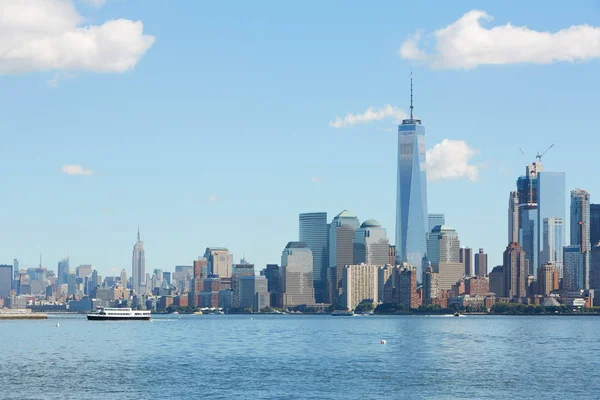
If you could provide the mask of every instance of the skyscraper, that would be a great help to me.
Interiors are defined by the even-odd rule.
[[[320,303],[326,302],[327,286],[327,270],[329,258],[328,251],[328,225],[326,212],[316,212],[312,213],[303,213],[299,214],[299,241],[307,244],[313,253],[313,275],[316,301]]]
[[[434,273],[439,273],[439,283],[440,289],[449,290],[459,280],[464,276],[464,265],[460,261],[460,242],[457,234],[455,230],[448,226],[445,225],[441,226],[436,226],[429,235],[428,243],[427,256]]]
[[[120,272],[120,277],[121,287],[126,288],[127,288],[127,274],[125,269],[122,269],[121,274]]]
[[[370,219],[365,221],[361,224],[360,228],[356,230],[353,242],[353,254],[354,264],[359,264],[363,263],[371,265],[383,266],[389,262],[389,243],[385,229],[375,220]]]
[[[12,285],[12,280],[13,272],[12,274],[13,265],[0,265],[0,297],[4,298],[10,296],[11,289]]]
[[[57,284],[59,285],[63,284],[68,283],[68,275],[70,272],[69,258],[67,257],[58,262]]]
[[[421,280],[422,270],[422,261],[427,251],[427,234],[428,224],[427,201],[426,154],[425,129],[420,120],[413,117],[412,87],[412,76],[411,78],[411,93],[410,118],[403,120],[398,129],[398,159],[397,182],[396,227],[396,249],[397,265],[405,261],[417,268],[417,277]]]
[[[508,243],[518,242],[519,224],[519,199],[517,191],[511,191],[509,199],[508,216]]]
[[[537,204],[530,203],[521,205],[520,209],[521,223],[521,227],[519,231],[519,243],[525,253],[525,257],[532,269],[536,269],[535,275],[538,270],[534,267],[538,265],[539,252],[538,247],[539,243],[537,238],[538,232],[538,213]],[[532,275],[534,274],[532,270]]]
[[[544,227],[544,220],[547,218],[553,218],[557,220],[565,221],[566,215],[566,202],[565,173],[561,172],[554,172],[542,171],[537,174],[538,184],[538,215],[537,219],[538,229],[537,238],[539,255],[545,254]],[[564,238],[564,226],[561,222],[554,226],[556,235],[554,235],[555,239],[560,239]],[[531,273],[537,277],[537,268],[545,265],[544,260],[540,258],[537,265],[530,264]],[[560,254],[564,242],[556,243],[556,249]],[[555,252],[555,249],[550,250]]]
[[[508,245],[504,253],[503,262],[503,269],[504,277],[503,288],[504,292],[503,297],[511,298],[520,298],[527,297],[528,277],[529,273],[525,257],[525,253],[519,244],[513,242]]]
[[[473,253],[472,248],[465,247],[461,247],[459,253],[459,261],[463,264],[464,270],[464,274],[467,276],[471,276],[473,273],[473,265],[472,267],[473,259]]]
[[[434,227],[438,226],[445,225],[445,214],[441,213],[431,213],[429,214],[428,215],[428,229],[427,231],[428,233],[432,231]]]
[[[474,259],[474,273],[476,276],[483,277],[487,275],[487,269],[488,255],[484,253],[484,249],[480,248],[478,253],[475,254]]]
[[[590,194],[586,191],[581,189],[571,190],[570,223],[570,242],[571,246],[579,246],[582,254],[583,266],[583,286],[579,289],[589,289],[590,261],[591,242],[590,241]]]
[[[145,284],[146,286],[145,278],[146,274],[145,269],[145,254],[144,245],[140,238],[140,233],[138,227],[137,241],[133,248],[132,263],[132,287],[136,294],[141,294],[141,290],[143,287],[145,292]]]
[[[282,268],[282,289],[283,307],[293,307],[301,305],[308,305],[315,304],[314,294],[313,269],[313,256],[309,246],[302,242],[289,242],[282,252],[281,262]]]
[[[359,221],[357,217],[347,210],[342,210],[332,221],[329,228],[329,265],[331,280],[331,286],[329,292],[328,300],[334,303],[340,294],[341,296],[343,268],[347,265],[353,265],[353,243],[355,232],[359,227]]]
[[[543,249],[540,256],[540,262],[542,267],[549,263],[556,267],[561,275],[562,273],[563,263],[564,231],[564,226],[562,218],[553,217],[543,219],[542,237]]]
[[[230,278],[232,272],[233,256],[229,252],[227,248],[219,247],[208,247],[205,252],[204,257],[207,261],[208,274],[217,275],[221,278]]]
[[[596,245],[600,242],[600,204],[590,204],[590,239],[592,247]]]
[[[585,253],[581,252],[581,247],[578,245],[572,245],[563,247],[563,288],[566,290],[572,291],[585,289]]]

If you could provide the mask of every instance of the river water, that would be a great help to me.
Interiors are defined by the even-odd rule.
[[[172,399],[223,398],[347,399],[396,398],[425,399],[596,398],[600,397],[600,316],[469,316],[462,318],[439,316],[367,316],[345,317],[290,315],[205,315],[201,316],[158,316],[151,322],[96,322],[77,316],[55,316],[39,321],[0,321],[0,399]]]

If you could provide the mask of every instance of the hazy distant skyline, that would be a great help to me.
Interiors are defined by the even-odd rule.
[[[413,69],[416,117],[424,120],[428,150],[428,211],[445,213],[446,223],[456,229],[462,244],[489,253],[489,271],[500,262],[506,243],[508,194],[537,152],[556,144],[543,158],[544,170],[566,172],[566,189],[582,188],[591,193],[591,202],[600,202],[600,184],[593,175],[600,85],[597,77],[600,33],[600,10],[597,2],[503,2],[498,4],[421,2],[413,3],[379,2],[367,7],[362,2],[246,3],[172,3],[135,1],[28,1],[38,12],[23,8],[23,2],[10,0],[0,3],[0,89],[2,156],[0,160],[0,222],[0,264],[19,258],[21,268],[36,267],[42,252],[45,267],[55,270],[68,249],[72,269],[81,264],[92,264],[104,276],[131,269],[131,253],[139,223],[146,250],[146,271],[190,264],[210,246],[227,246],[237,262],[243,256],[259,268],[278,261],[285,244],[298,239],[298,213],[326,211],[329,220],[346,208],[363,220],[379,220],[394,244],[397,126],[409,107],[409,72]]]

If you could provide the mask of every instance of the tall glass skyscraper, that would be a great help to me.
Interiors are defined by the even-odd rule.
[[[312,213],[305,213],[299,214],[299,241],[306,243],[312,252],[313,256],[313,276],[316,301],[320,303],[326,302],[328,254],[328,225],[326,212],[316,212]]]
[[[146,283],[147,284],[145,276],[145,254],[144,245],[140,238],[140,233],[138,228],[137,241],[133,248],[132,261],[132,286],[135,293],[140,294],[144,294],[141,292],[142,286],[145,290]]]
[[[429,214],[428,215],[428,234],[432,231],[434,227],[439,226],[445,225],[445,214],[441,213],[431,213]]]
[[[590,204],[590,239],[592,247],[596,246],[600,241],[600,204]]]
[[[529,261],[529,274],[536,276],[537,270],[539,253],[538,246],[539,244],[537,234],[538,236],[538,212],[537,205],[532,203],[523,205],[520,208],[521,222],[521,228],[519,231],[519,243],[525,252],[525,259]]]
[[[553,229],[561,231],[553,235],[553,247],[550,251],[555,254],[562,253],[562,248],[564,245],[564,225],[563,223],[566,219],[566,194],[565,173],[561,172],[552,172],[542,171],[537,174],[538,186],[538,230],[537,235],[539,255],[545,254],[544,228],[546,219],[560,220],[560,223],[554,224]],[[537,278],[537,268],[545,264],[544,257],[541,257],[539,265],[534,265],[530,266],[532,272]],[[561,270],[563,265],[556,265]]]
[[[550,263],[557,267],[561,276],[563,271],[563,257],[564,237],[564,225],[562,219],[554,217],[544,218],[542,225],[543,225],[543,232],[542,237],[543,249],[540,253],[540,265],[542,268],[545,264]]]
[[[580,252],[582,253],[583,267],[582,277],[583,281],[581,289],[589,289],[590,267],[590,253],[591,249],[590,234],[590,194],[586,191],[581,189],[571,190],[570,221],[570,242],[571,246],[579,246]],[[566,259],[565,262],[565,271],[566,269]]]
[[[422,261],[427,252],[427,239],[428,223],[427,200],[426,156],[425,127],[421,125],[421,120],[413,118],[412,91],[412,77],[411,79],[411,95],[410,118],[403,120],[398,129],[398,161],[397,184],[396,225],[396,254],[397,264],[407,262],[417,268],[417,276],[420,280],[422,276]]]

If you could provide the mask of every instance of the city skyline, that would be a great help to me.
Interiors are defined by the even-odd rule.
[[[417,60],[406,49],[419,29],[428,35],[461,21],[489,33],[493,27],[527,27],[534,33],[558,31],[580,25],[600,26],[592,3],[568,9],[557,4],[545,4],[541,9],[517,3],[486,5],[485,14],[496,19],[485,22],[467,4],[459,9],[443,4],[435,18],[416,18],[399,23],[393,14],[425,15],[426,5],[385,3],[391,13],[326,4],[319,15],[294,16],[278,5],[268,11],[274,20],[296,22],[289,25],[262,24],[260,37],[252,33],[257,23],[245,22],[224,33],[209,22],[224,19],[229,10],[218,4],[207,5],[201,13],[195,4],[164,9],[161,5],[109,1],[99,9],[73,2],[86,27],[121,18],[144,23],[140,50],[124,70],[59,65],[52,69],[34,62],[17,72],[0,57],[3,90],[17,95],[0,100],[5,113],[0,125],[8,151],[0,166],[5,181],[0,219],[10,228],[0,233],[0,263],[18,258],[22,268],[37,266],[39,252],[44,253],[45,265],[54,269],[68,247],[71,265],[93,264],[103,276],[118,275],[123,268],[130,272],[131,233],[139,221],[144,228],[148,271],[187,264],[202,254],[206,246],[227,246],[236,259],[245,257],[260,265],[276,263],[285,240],[295,239],[297,214],[321,211],[333,215],[344,209],[380,222],[387,230],[390,243],[395,243],[396,127],[408,115],[409,73],[414,70],[416,117],[427,122],[428,211],[445,213],[448,224],[458,230],[463,245],[487,250],[489,269],[501,264],[506,243],[505,194],[537,152],[557,144],[543,159],[548,170],[566,172],[566,190],[581,187],[593,195],[600,193],[600,184],[593,180],[586,161],[593,158],[593,146],[580,146],[565,139],[563,124],[580,133],[584,142],[593,140],[595,106],[599,87],[593,78],[598,62],[593,52],[571,63],[553,53],[550,61],[514,60],[510,54],[495,59],[500,66],[480,60],[469,66],[447,66],[441,58]],[[261,19],[262,11],[242,4],[238,12]],[[368,196],[347,196],[349,186],[369,188]],[[332,18],[342,21],[335,31],[319,22]],[[179,25],[194,25],[193,35],[182,35]],[[247,49],[240,54],[230,50],[232,41]],[[469,157],[449,160],[447,149]],[[206,36],[217,37],[211,44],[193,39]],[[569,238],[569,222],[565,221],[564,238]],[[59,19],[59,10],[51,9],[48,14]],[[364,30],[368,20],[379,23]],[[464,198],[477,200],[464,207]],[[280,181],[288,184],[282,192]]]

